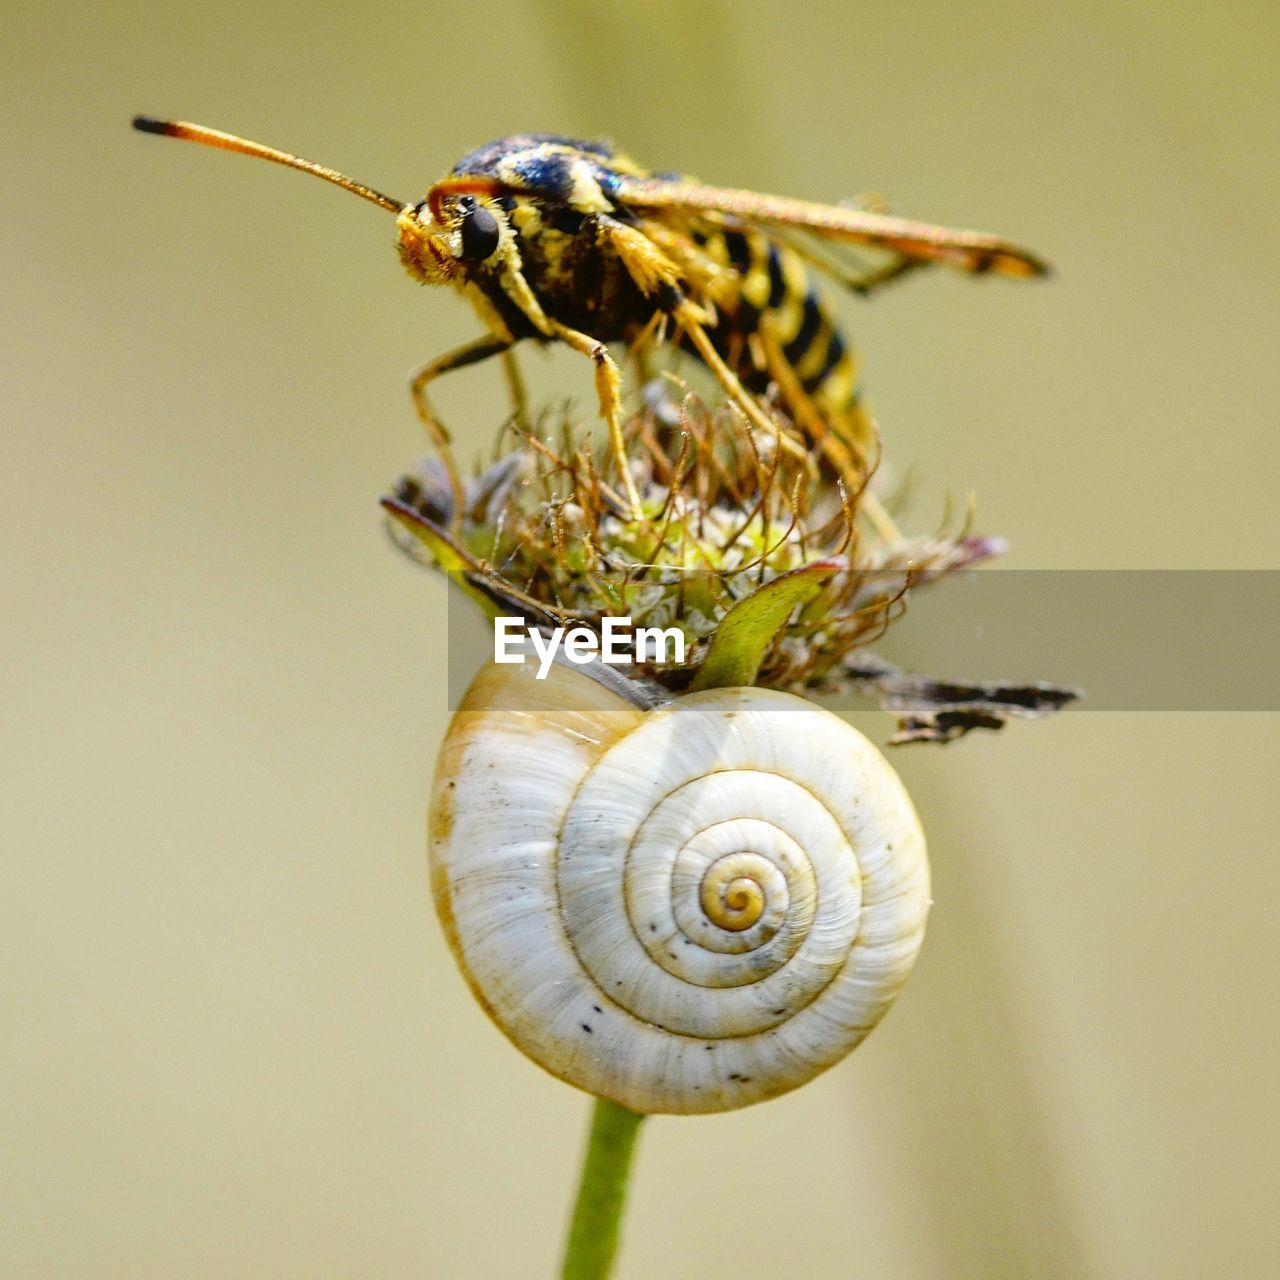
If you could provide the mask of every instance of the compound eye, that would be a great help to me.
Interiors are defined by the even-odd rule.
[[[489,258],[497,248],[500,240],[500,230],[498,220],[490,210],[483,206],[475,205],[465,212],[460,225],[461,245],[461,256],[463,260],[479,262]]]

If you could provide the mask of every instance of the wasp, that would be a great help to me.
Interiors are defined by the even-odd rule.
[[[622,421],[621,373],[608,344],[639,351],[669,335],[699,358],[751,424],[794,452],[812,445],[852,485],[865,481],[874,429],[859,397],[853,348],[841,332],[833,307],[814,282],[813,268],[864,294],[916,268],[940,263],[972,273],[1034,278],[1049,270],[1043,260],[998,236],[910,221],[873,208],[835,206],[705,185],[682,175],[648,171],[608,143],[540,133],[506,136],[469,152],[415,204],[395,200],[332,169],[243,138],[199,125],[139,116],[132,123],[141,130],[272,161],[321,177],[395,215],[399,256],[410,276],[424,284],[452,286],[467,298],[484,326],[485,334],[422,365],[410,377],[414,407],[442,449],[456,493],[462,488],[447,449],[448,436],[429,405],[427,386],[445,373],[509,352],[518,341],[561,342],[592,361],[601,415],[606,422],[626,508],[640,515],[642,506],[627,460]],[[790,418],[805,435],[799,440],[763,409],[759,393],[775,385]],[[888,264],[869,271],[835,255],[847,246],[868,246],[888,254]]]

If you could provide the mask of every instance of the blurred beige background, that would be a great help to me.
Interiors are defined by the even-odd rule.
[[[1051,256],[1061,273],[1043,288],[929,276],[846,310],[894,460],[923,474],[920,527],[933,524],[944,489],[978,491],[981,528],[1010,536],[1016,567],[1276,567],[1276,471],[1280,19],[1274,4],[842,5],[532,3],[168,6],[109,0],[105,5],[11,10],[0,55],[3,148],[2,710],[0,1273],[9,1278],[541,1277],[554,1270],[588,1104],[519,1057],[468,999],[424,893],[425,782],[444,725],[444,587],[390,552],[374,500],[423,445],[402,384],[411,364],[478,331],[462,302],[411,288],[397,264],[385,215],[299,175],[129,132],[134,111],[185,116],[298,150],[397,195],[415,195],[475,143],[523,128],[611,134],[646,162],[731,184],[831,200],[875,189],[915,216],[1006,231]],[[931,833],[937,906],[919,970],[886,1025],[842,1067],[789,1098],[719,1119],[657,1120],[644,1134],[620,1277],[1262,1277],[1277,1273],[1276,717],[1078,712],[1053,723],[896,755]],[[441,386],[441,411],[481,447],[503,409],[497,371],[478,368]],[[560,356],[533,365],[538,387],[591,402],[579,363]]]

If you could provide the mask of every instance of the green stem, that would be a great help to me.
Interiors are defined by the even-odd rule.
[[[644,1117],[605,1099],[597,1099],[568,1237],[561,1280],[604,1280],[609,1275],[616,1252],[630,1166],[641,1121]]]

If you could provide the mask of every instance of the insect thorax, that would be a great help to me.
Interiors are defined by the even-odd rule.
[[[614,253],[598,237],[591,218],[599,213],[630,222],[631,214],[611,197],[619,176],[645,172],[606,143],[580,140],[549,134],[524,134],[498,139],[471,152],[456,164],[452,177],[493,177],[508,187],[526,191],[498,198],[516,236],[523,274],[543,309],[556,320],[606,342],[632,337],[652,314],[653,304],[644,297]],[[517,337],[539,337],[530,320],[512,303],[497,277],[482,272],[474,280]]]
[[[596,214],[632,224],[636,214],[619,196],[627,180],[651,175],[609,144],[549,134],[521,134],[495,140],[469,153],[454,167],[453,176],[488,177],[527,192],[498,199],[515,233],[525,278],[544,310],[558,321],[605,342],[631,339],[651,320],[658,303],[643,294],[618,256],[592,225]],[[853,364],[833,313],[798,255],[766,233],[733,218],[691,216],[674,222],[708,254],[733,271],[736,283],[718,296],[718,323],[710,328],[711,339],[753,389],[763,389],[771,375],[754,360],[749,340],[764,323],[771,327],[785,360],[807,392],[820,393],[839,411],[853,399]],[[516,337],[541,337],[527,316],[513,303],[496,277],[483,275],[475,281]]]

